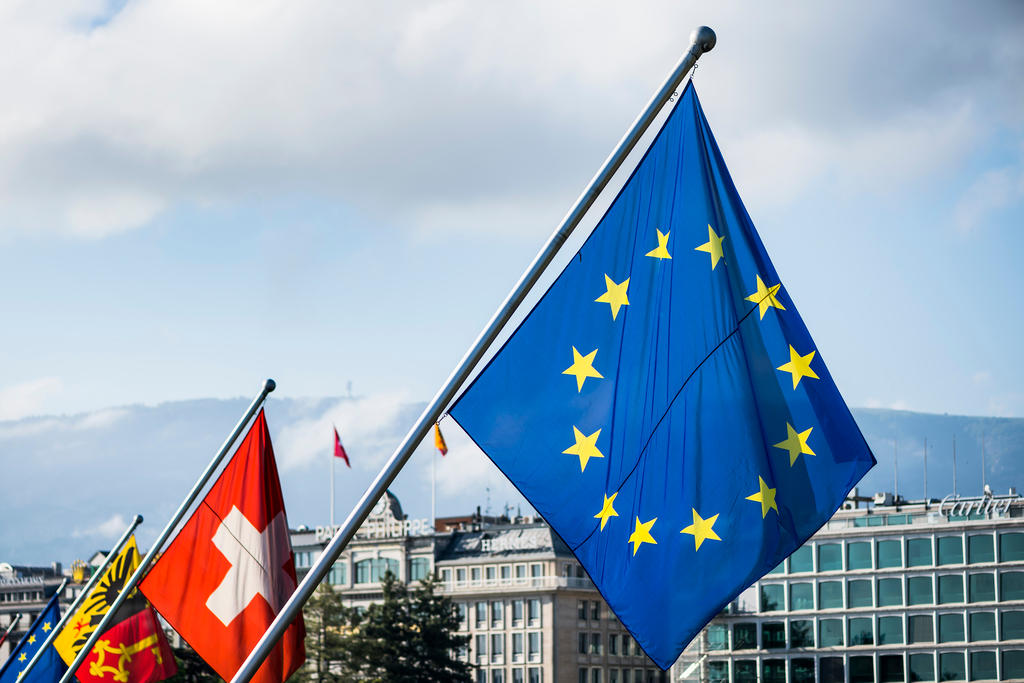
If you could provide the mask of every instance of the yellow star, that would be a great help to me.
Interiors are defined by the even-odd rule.
[[[607,291],[594,301],[610,305],[613,320],[615,320],[621,306],[630,304],[627,297],[627,290],[629,282],[629,277],[621,283],[617,285],[606,273],[605,278]]]
[[[774,447],[789,451],[791,468],[800,454],[816,455],[808,445],[807,440],[813,428],[809,428],[805,431],[798,433],[787,421],[787,439],[779,443],[774,445]]]
[[[27,660],[27,655],[24,651],[19,655],[18,660],[19,662],[23,662]]]
[[[579,393],[581,390],[587,377],[600,378],[604,378],[593,366],[593,362],[597,353],[597,349],[584,356],[580,354],[574,346],[572,347],[573,357],[573,364],[561,374],[574,375],[576,379]]]
[[[699,550],[704,540],[721,540],[719,536],[713,531],[713,526],[719,515],[717,514],[707,519],[702,519],[695,509],[692,508],[693,523],[682,530],[680,533],[687,533],[694,536],[695,544],[695,550]]]
[[[726,237],[717,234],[709,224],[708,227],[709,241],[695,248],[695,250],[702,251],[710,254],[711,260],[712,270],[714,270],[718,262],[723,256],[722,243]]]
[[[28,637],[27,643],[30,645],[35,643],[36,639],[35,635],[33,634]]]
[[[601,520],[600,529],[602,532],[609,518],[619,516],[612,506],[616,497],[617,497],[618,491],[610,496],[604,495],[604,500],[602,510],[593,517]]]
[[[775,499],[776,497],[776,489],[768,487],[764,480],[759,475],[759,490],[758,492],[746,497],[746,499],[755,502],[761,503],[762,513],[762,518],[766,517],[767,513],[770,509],[774,509],[778,515],[778,510]]]
[[[657,234],[658,246],[654,249],[646,253],[645,256],[661,259],[670,259],[672,258],[667,249],[667,243],[671,232],[663,234],[660,230],[656,230]]]
[[[44,622],[44,623],[42,627],[43,632],[48,632],[52,628],[50,624],[50,622]]]
[[[626,543],[633,543],[633,555],[635,556],[640,546],[644,543],[658,544],[651,535],[650,530],[658,518],[654,518],[646,523],[641,523],[638,516],[636,519],[635,528]]]
[[[760,311],[760,319],[763,320],[765,313],[772,307],[785,311],[784,307],[775,296],[781,287],[781,283],[767,288],[758,274],[756,277],[756,285],[757,291],[744,299],[758,304]]]
[[[605,457],[596,446],[596,442],[601,430],[599,429],[587,437],[575,426],[573,428],[575,440],[575,444],[563,451],[563,454],[569,454],[578,455],[581,468],[581,472],[585,471],[586,465],[590,458],[603,458]]]
[[[792,373],[793,388],[796,389],[802,377],[807,377],[818,379],[818,376],[810,366],[816,352],[812,350],[809,354],[802,356],[790,345],[789,347],[790,361],[777,368],[777,370]]]

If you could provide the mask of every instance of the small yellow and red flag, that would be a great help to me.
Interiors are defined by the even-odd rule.
[[[446,455],[448,451],[446,443],[442,435],[438,424],[434,424],[434,441],[436,449],[440,452],[442,456]]]

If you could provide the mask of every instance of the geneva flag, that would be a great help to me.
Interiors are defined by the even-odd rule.
[[[231,679],[296,587],[296,575],[278,474],[264,412],[260,411],[243,442],[184,527],[140,584],[140,589],[164,618],[225,681]],[[255,683],[283,683],[305,660],[303,622],[300,614],[253,678]]]
[[[58,602],[60,594],[54,594],[2,667],[0,667],[0,683],[56,683],[68,669],[51,645],[26,676],[22,674],[50,633],[60,620]]]
[[[668,668],[699,630],[740,592],[777,565],[825,523],[875,461],[769,259],[732,182],[690,84],[662,130],[587,241],[526,318],[451,409],[458,422],[569,545],[619,619],[660,667]]]

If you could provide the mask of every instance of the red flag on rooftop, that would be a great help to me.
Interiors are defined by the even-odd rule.
[[[340,439],[339,434],[335,426],[334,431],[335,440],[334,451],[334,457],[343,459],[346,464],[349,468],[351,467],[349,459]]]
[[[241,445],[188,522],[140,584],[141,590],[165,619],[225,681],[231,679],[296,587],[296,575],[279,478],[264,413],[260,411]],[[300,613],[253,678],[253,683],[281,683],[304,663],[304,624]]]

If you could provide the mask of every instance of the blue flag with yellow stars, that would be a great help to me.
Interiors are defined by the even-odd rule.
[[[825,523],[875,461],[762,244],[732,182],[693,89],[689,84],[658,136],[589,238],[510,338],[452,407],[451,414],[572,549],[611,608],[655,663],[667,669],[704,625],[736,596],[788,556]]]
[[[58,600],[60,594],[54,594],[0,670],[0,683],[56,683],[68,669],[51,645],[27,676],[22,675],[28,664],[60,620]]]

